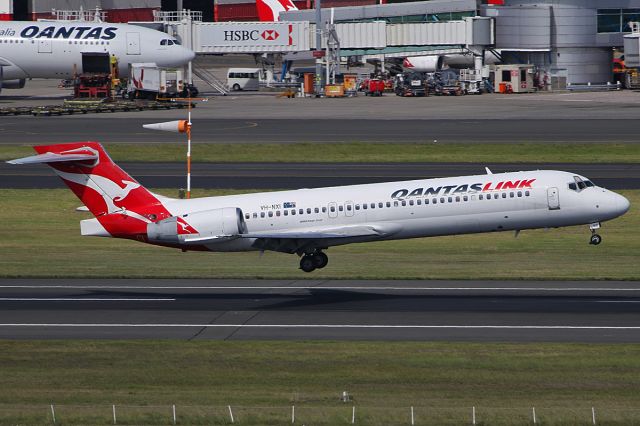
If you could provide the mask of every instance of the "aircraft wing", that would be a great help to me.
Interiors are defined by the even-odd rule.
[[[306,230],[286,230],[258,232],[241,233],[240,238],[255,238],[254,247],[264,250],[268,250],[293,253],[306,249],[325,247],[347,241],[354,242],[359,240],[368,241],[394,234],[401,229],[401,225],[390,223],[380,224],[350,225],[324,227],[317,227]]]

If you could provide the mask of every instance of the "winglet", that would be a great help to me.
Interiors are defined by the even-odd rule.
[[[487,167],[485,167],[486,173],[489,175],[493,174],[491,170]]]

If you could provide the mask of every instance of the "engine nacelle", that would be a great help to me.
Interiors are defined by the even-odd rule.
[[[424,56],[408,57],[404,59],[403,63],[403,67],[416,72],[433,72],[441,70],[443,66],[444,57],[436,55],[432,55],[428,56]]]
[[[14,79],[12,80],[4,80],[0,81],[0,87],[3,89],[20,89],[24,88],[26,83],[26,79]]]
[[[147,225],[147,234],[149,241],[154,242],[173,244],[197,244],[221,242],[236,238],[240,235],[246,233],[247,229],[241,209],[229,207],[225,208],[215,209],[175,216]]]

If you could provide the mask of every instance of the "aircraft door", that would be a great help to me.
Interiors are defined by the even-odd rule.
[[[136,33],[128,32],[127,34],[126,32],[127,52],[128,55],[141,55],[140,46],[140,34]]]
[[[329,218],[337,218],[338,213],[337,210],[337,203],[335,202],[331,202],[328,206],[328,214]]]
[[[346,202],[345,203],[345,216],[350,217],[354,215],[354,205],[353,201],[348,201]]]
[[[560,209],[559,197],[558,188],[556,187],[550,187],[547,191],[547,196],[548,206],[550,210],[555,210]]]
[[[38,53],[52,53],[52,47],[51,40],[49,39],[38,39]]]

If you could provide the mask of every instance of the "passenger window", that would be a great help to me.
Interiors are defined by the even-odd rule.
[[[269,211],[268,214],[269,217],[273,217],[273,211]]]
[[[265,218],[265,212],[261,212],[260,215],[261,218]]]
[[[284,216],[288,216],[289,211],[288,210],[284,210]]]
[[[320,211],[320,209],[316,207],[315,209],[314,207],[314,212],[317,213],[321,212]]]
[[[435,197],[432,201],[433,204],[437,204],[437,200]]]
[[[445,198],[443,197],[440,198],[440,203],[445,203]]]
[[[248,213],[245,214],[245,219],[250,219],[250,214]]]
[[[352,209],[352,205],[350,204],[349,203],[346,207],[347,211],[351,211]]]
[[[450,204],[453,200],[453,198],[452,197],[448,197],[448,201]]]
[[[419,199],[416,201],[417,205],[421,205],[422,203],[421,199]]]
[[[298,213],[302,215],[303,213],[304,215],[304,210],[303,209],[299,209]]]
[[[507,194],[506,193],[502,193],[502,198],[506,198],[507,196]]]
[[[322,212],[324,213],[328,212],[327,211],[326,207],[322,207]]]
[[[336,210],[335,206],[331,206],[330,209],[331,212],[335,212]]]
[[[405,200],[402,200],[401,203],[402,206],[406,206],[407,204]],[[397,203],[396,201],[396,205],[397,207]]]
[[[514,192],[510,192],[509,194],[510,198],[514,198],[514,194],[515,196]]]
[[[427,205],[429,204],[429,199],[425,199],[424,201],[426,206]]]
[[[307,214],[311,214],[312,210],[311,208],[307,208]]]
[[[338,205],[338,209],[341,213],[344,209],[344,208],[341,204],[339,207]]]
[[[277,211],[276,212],[276,216],[279,217],[280,217],[281,213],[279,210]]]
[[[365,202],[362,207],[363,207],[364,211],[365,210],[369,207],[368,206]]]
[[[355,210],[360,210],[360,205],[358,204],[355,205]]]
[[[483,200],[483,195],[481,194],[477,197],[479,197],[479,200]]]
[[[522,197],[522,191],[518,191],[517,194],[518,197]]]
[[[291,215],[294,216],[292,215],[296,215],[296,210],[294,209],[291,210]]]
[[[253,212],[255,213],[252,214],[253,218],[257,218],[258,217],[257,213]]]
[[[468,201],[468,196],[464,195],[466,196],[463,196],[463,199],[465,202]]]
[[[378,202],[378,207],[380,208],[384,208],[382,207],[384,206],[382,202],[380,202],[379,204]]]
[[[528,196],[526,197],[530,196],[530,191],[525,191],[525,196]]]
[[[456,202],[460,202],[460,200],[461,200],[459,196],[456,196],[455,199]]]

